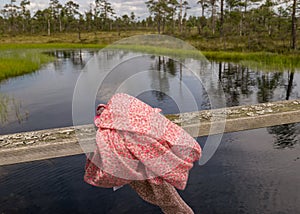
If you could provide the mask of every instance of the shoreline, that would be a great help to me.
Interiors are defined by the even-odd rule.
[[[67,34],[59,34],[49,37],[41,35],[33,36],[17,36],[12,38],[0,36],[0,81],[13,77],[19,76],[36,71],[45,64],[55,61],[54,57],[48,56],[43,52],[54,50],[71,50],[90,49],[99,50],[116,41],[136,35],[148,35],[153,32],[132,31],[134,32],[125,32],[122,36],[118,36],[117,32],[100,32],[96,34],[92,33],[83,34],[84,39],[78,40],[75,35],[71,33]],[[197,51],[193,51],[192,55],[203,56],[211,61],[222,62],[231,62],[240,64],[255,69],[260,69],[264,71],[282,71],[288,69],[294,71],[298,68],[300,68],[300,54],[291,52],[283,53],[277,53],[257,51],[235,51],[213,50],[206,50],[202,51],[195,49]],[[149,53],[164,54],[168,55],[175,50],[167,50],[167,48],[129,46],[127,49],[131,48],[136,51],[144,51]],[[187,55],[191,54],[184,50],[179,50],[179,54]],[[185,41],[193,46],[193,41],[185,40]]]
[[[41,43],[39,44],[10,44],[0,45],[0,68],[1,72],[0,77],[0,81],[13,77],[19,76],[36,71],[45,64],[55,61],[55,57],[48,56],[42,52],[54,50],[70,50],[91,49],[100,50],[107,46],[104,44],[85,44],[63,43],[55,43],[49,44]],[[231,62],[236,63],[256,69],[261,69],[264,71],[283,71],[287,69],[294,71],[298,68],[300,68],[300,55],[296,54],[278,54],[266,52],[235,52],[213,51],[203,51],[203,52],[195,50],[192,54],[193,55],[203,56],[212,61],[223,62]],[[173,52],[164,48],[155,51],[155,53],[161,54]],[[148,50],[148,53],[154,53],[153,48]],[[177,53],[189,54],[183,50]],[[138,48],[134,48],[136,51],[145,49],[137,47]]]

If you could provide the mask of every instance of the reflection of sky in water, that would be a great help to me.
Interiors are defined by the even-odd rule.
[[[209,109],[211,99],[216,100],[215,107],[223,105],[217,103],[220,96],[218,92],[219,83],[214,80],[220,78],[225,93],[227,106],[231,106],[270,101],[285,100],[288,91],[290,99],[299,98],[300,86],[300,73],[294,73],[293,82],[289,81],[290,76],[289,72],[271,73],[265,73],[252,70],[248,68],[230,63],[201,63],[202,69],[195,65],[193,71],[199,74],[202,82],[201,83],[189,69],[195,64],[193,60],[187,61],[181,64],[166,57],[156,57],[147,55],[131,58],[132,54],[126,51],[107,53],[105,60],[114,60],[118,61],[128,58],[125,62],[116,66],[105,79],[98,93],[96,103],[105,102],[116,92],[120,85],[123,92],[136,91],[140,93],[139,88],[146,88],[154,91],[143,92],[139,97],[150,104],[162,108],[164,113],[175,113],[179,111],[192,111],[198,109]],[[15,109],[9,106],[10,122],[1,126],[0,134],[72,125],[72,98],[77,79],[83,67],[95,53],[91,52],[81,52],[81,57],[79,52],[55,52],[56,56],[60,57],[57,62],[48,64],[35,73],[3,81],[0,85],[0,93],[14,100],[20,104],[20,112],[27,113],[28,118],[21,123],[15,118]],[[211,70],[217,71],[215,76],[208,75]],[[100,68],[95,67],[97,73]],[[210,92],[205,94],[205,90]],[[90,123],[90,119],[85,122]]]
[[[201,82],[196,79],[194,74],[178,62],[176,62],[166,57],[160,57],[142,56],[133,58],[115,67],[105,79],[99,90],[98,97],[99,100],[108,100],[114,93],[119,92],[126,93],[134,96],[138,96],[143,93],[157,91],[154,93],[147,93],[148,95],[144,96],[143,101],[147,102],[151,100],[155,106],[154,100],[158,103],[164,103],[168,105],[165,99],[171,98],[176,105],[173,107],[161,105],[164,113],[178,113],[178,110],[174,112],[174,107],[178,106],[181,112],[196,111],[202,109],[201,105],[203,98],[203,88]]]
[[[221,144],[213,158],[206,165],[199,167],[195,166],[191,172],[187,189],[180,193],[190,206],[198,213],[299,213],[299,182],[300,177],[299,158],[299,145],[300,129],[299,124],[284,125],[242,132],[225,134]],[[83,155],[78,156],[0,167],[0,213],[64,213],[68,212],[85,213],[159,213],[159,209],[145,203],[132,191],[127,186],[113,193],[111,189],[101,189],[90,186],[83,182],[83,168],[85,159]],[[7,133],[72,125],[72,98],[75,85],[80,72],[87,60],[91,58],[93,53],[83,52],[82,59],[78,58],[78,53],[71,54],[58,52],[56,54],[61,57],[57,62],[49,64],[33,74],[11,79],[0,84],[0,93],[21,103],[21,111],[29,111],[29,118],[20,124],[14,120],[0,128],[0,134]],[[96,102],[105,102],[128,76],[140,71],[156,70],[139,77],[129,84],[139,81],[139,86],[158,90],[141,93],[138,97],[153,106],[162,108],[165,113],[179,112],[179,108],[173,97],[183,100],[187,98],[185,94],[180,97],[180,84],[184,84],[193,94],[200,110],[209,108],[208,99],[199,83],[185,67],[167,58],[146,56],[136,58],[116,67],[105,80],[98,94]],[[278,73],[265,73],[229,63],[212,63],[205,68],[220,71],[218,76],[224,88],[227,105],[231,106],[269,101],[284,100],[288,94],[290,99],[299,98],[300,88],[300,73],[295,73],[292,84],[289,80],[291,76],[288,72]],[[200,76],[205,80],[203,84],[214,92],[218,86],[215,82],[211,83],[211,76]],[[123,52],[118,55],[113,54],[106,57],[125,58],[129,53]],[[200,138],[199,143],[205,142],[205,138]],[[128,86],[124,85],[123,90],[128,90]],[[218,97],[219,93],[210,95]]]
[[[56,127],[68,126],[72,124],[71,115],[71,105],[74,87],[83,65],[75,63],[71,59],[59,58],[55,63],[51,63],[45,66],[38,71],[34,73],[10,79],[1,83],[0,86],[0,92],[21,103],[20,105],[20,109],[23,113],[25,111],[29,113],[29,118],[20,124],[15,118],[9,117],[10,123],[2,124],[0,134],[8,132],[10,133],[15,132]],[[82,63],[86,63],[91,56],[91,54],[84,53],[82,57]],[[14,111],[16,109],[11,106],[9,106],[10,111]],[[14,115],[16,112],[10,112],[10,115]]]

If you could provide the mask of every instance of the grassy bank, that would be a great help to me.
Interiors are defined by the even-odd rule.
[[[202,53],[210,60],[219,61],[234,62],[243,64],[247,66],[254,67],[265,70],[278,70],[291,69],[300,68],[300,54],[279,54],[264,52],[251,52],[247,53],[243,52],[234,52],[206,51]]]
[[[38,70],[42,65],[46,64],[55,60],[55,58],[51,56],[44,54],[45,51],[57,50],[58,49],[100,49],[106,46],[105,45],[95,44],[83,44],[61,43],[50,43],[30,44],[22,43],[20,44],[0,44],[0,81],[8,78],[18,76]]]
[[[112,47],[131,50],[141,52],[153,54],[172,56],[185,58],[189,57],[192,58],[201,59],[205,58],[212,61],[223,62],[233,62],[241,64],[249,67],[255,69],[260,69],[266,71],[280,71],[288,69],[293,70],[296,68],[300,68],[300,54],[280,54],[265,52],[235,52],[213,51],[204,51],[202,52],[198,50],[185,50],[183,49],[175,50],[171,48],[164,48],[165,45],[162,44],[157,47],[151,46],[124,45],[115,45]]]
[[[34,44],[26,43],[17,44],[19,43],[13,43],[11,44],[0,44],[0,51],[14,50],[18,51],[17,50],[21,51],[24,50],[30,50],[35,49],[43,51],[43,50],[47,50],[56,49],[54,50],[61,49],[100,49],[106,46],[105,44],[91,44],[71,43],[32,43]]]
[[[2,36],[0,39],[0,81],[4,79],[21,75],[35,71],[39,69],[42,65],[50,62],[55,60],[55,58],[47,55],[42,53],[50,50],[65,49],[100,49],[106,46],[104,42],[100,44],[97,39],[90,34],[84,35],[85,41],[90,43],[84,43],[83,40],[76,39],[78,35],[74,34],[58,34],[50,37],[41,35],[37,36],[18,36],[14,37],[6,36]],[[115,37],[114,35],[110,35],[110,39]]]
[[[82,33],[80,40],[77,33],[70,33],[66,34],[62,33],[53,35],[50,37],[46,35],[21,35],[13,37],[6,35],[2,35],[0,38],[0,81],[4,79],[21,75],[38,70],[43,65],[56,59],[42,53],[46,51],[61,49],[101,49],[107,45],[126,37],[141,34],[145,34],[145,32],[139,31],[130,31],[126,32],[121,32],[121,35],[117,32],[108,32],[86,33]]]
[[[134,31],[117,33],[119,32],[108,32],[86,33],[81,34],[80,40],[77,33],[61,34],[52,35],[51,37],[43,35],[32,36],[30,35],[12,37],[8,36],[4,36],[0,37],[0,80],[32,72],[39,69],[44,64],[55,60],[53,57],[43,54],[44,51],[58,49],[100,49],[114,42],[133,35],[150,34],[154,32]],[[159,47],[160,48],[147,46],[139,47],[133,45],[128,47],[129,49],[151,53],[171,55],[181,55],[191,57],[202,57],[202,53],[208,60],[235,62],[247,65],[253,68],[259,68],[265,70],[278,70],[300,68],[300,54],[296,54],[288,53],[282,54],[266,52],[253,52],[231,51],[218,51],[213,48],[210,50],[206,45],[206,50],[202,52],[196,51],[188,52],[190,51],[183,50],[175,51],[167,48]],[[194,41],[190,41],[187,39],[186,41],[193,45]],[[200,40],[197,42],[202,44]]]
[[[0,80],[6,79],[10,77],[13,77],[21,75],[32,72],[39,69],[42,65],[51,61],[56,60],[52,57],[46,55],[36,51],[21,51],[23,52],[11,50],[13,51],[5,51],[0,52]]]

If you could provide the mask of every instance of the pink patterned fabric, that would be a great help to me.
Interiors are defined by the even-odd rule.
[[[138,99],[126,94],[115,94],[106,105],[99,105],[97,109],[97,115],[95,118],[95,123],[98,128],[96,136],[97,145],[94,153],[88,154],[85,170],[84,180],[91,185],[102,187],[109,187],[125,185],[135,180],[147,180],[152,183],[157,184],[162,184],[164,180],[177,188],[183,190],[186,186],[189,170],[193,167],[193,162],[199,159],[201,155],[201,149],[197,141],[193,138],[180,127],[176,125],[159,113],[160,109],[153,108]]]

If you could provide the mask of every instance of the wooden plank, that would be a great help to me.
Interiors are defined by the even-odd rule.
[[[194,137],[203,136],[228,132],[234,132],[246,130],[300,122],[300,100],[288,101],[269,103],[247,106],[243,106],[221,109],[187,113],[175,115],[166,115],[169,119],[181,126]],[[93,151],[93,145],[95,132],[95,128],[92,124],[80,127],[69,127],[36,131],[12,134],[0,136],[0,165],[6,165],[46,159],[62,157],[74,155],[83,154],[83,150],[78,141],[78,137],[75,130],[80,129],[81,138],[85,145],[84,151]]]

